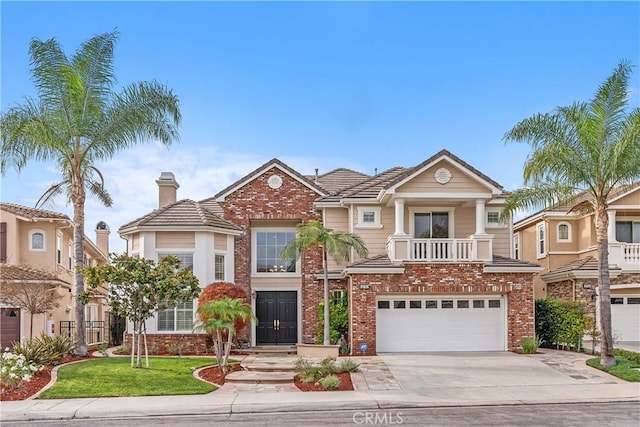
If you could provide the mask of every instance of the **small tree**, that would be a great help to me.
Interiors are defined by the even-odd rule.
[[[200,317],[200,321],[196,323],[194,329],[199,331],[203,329],[212,336],[214,347],[214,351],[218,361],[218,365],[225,374],[227,370],[228,361],[235,331],[234,324],[236,320],[240,319],[246,322],[251,319],[256,319],[252,311],[251,305],[239,298],[233,299],[228,297],[224,297],[220,299],[207,302],[198,308],[198,313]]]
[[[97,267],[85,267],[82,271],[85,280],[93,291],[105,283],[109,283],[109,303],[112,313],[125,317],[133,323],[133,334],[131,356],[131,366],[134,367],[134,358],[137,354],[136,368],[141,368],[141,360],[142,350],[141,341],[144,340],[144,347],[146,364],[148,368],[148,351],[146,339],[146,320],[152,317],[157,311],[173,307],[179,302],[192,300],[197,297],[200,291],[197,278],[189,270],[179,269],[180,261],[175,256],[168,256],[161,259],[157,264],[152,260],[130,256],[125,254],[118,256],[114,254],[111,257],[111,264]],[[86,298],[89,294],[85,293],[82,297]]]
[[[14,306],[29,313],[30,317],[30,325],[29,338],[33,338],[33,319],[35,314],[43,314],[59,306],[59,302],[60,296],[55,288],[45,284],[26,284],[0,283],[0,302],[12,306]]]
[[[232,299],[240,299],[248,303],[248,296],[245,290],[234,283],[226,282],[216,282],[211,284],[210,284],[202,290],[198,298],[198,305],[199,307],[210,301],[219,300],[225,297],[228,297]],[[237,318],[234,323],[235,335],[237,336],[244,330],[248,323],[247,319]],[[200,313],[200,318],[206,317],[206,313]]]

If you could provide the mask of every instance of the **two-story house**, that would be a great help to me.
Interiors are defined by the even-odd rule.
[[[73,279],[74,258],[73,243],[73,223],[67,215],[42,209],[36,209],[14,204],[1,202],[0,207],[0,281],[4,284],[16,285],[24,288],[25,299],[29,294],[29,286],[45,285],[59,296],[57,307],[47,312],[33,315],[33,325],[30,324],[31,315],[23,308],[1,302],[1,331],[2,348],[8,347],[11,342],[29,338],[31,330],[36,337],[43,331],[51,335],[60,333],[62,328],[67,328],[74,323],[74,309],[75,305]],[[85,237],[85,263],[92,265],[101,265],[107,262],[109,228],[102,221],[96,228],[96,245],[89,239]],[[104,298],[92,297],[86,306],[86,322],[103,322],[107,308]],[[86,339],[104,340],[102,329],[94,334],[89,333]],[[89,331],[99,328],[88,327]]]
[[[597,283],[598,271],[595,223],[595,213],[569,212],[565,209],[545,209],[514,223],[513,235],[516,258],[540,264],[542,268],[541,274],[535,278],[535,298],[554,298],[585,303],[587,314],[599,320],[595,298],[598,292]],[[610,195],[608,214],[609,225],[608,232],[610,276],[611,280],[611,310],[614,339],[618,341],[640,341],[640,182],[630,187],[621,188]]]
[[[369,250],[368,259],[354,259],[342,265],[329,264],[331,291],[348,295],[350,310],[349,340],[353,354],[411,351],[500,350],[516,349],[524,336],[534,336],[533,277],[539,270],[538,265],[512,259],[511,225],[498,219],[507,192],[497,183],[445,149],[416,166],[408,168],[397,167],[372,176],[346,169],[337,169],[322,175],[305,176],[274,158],[212,197],[202,201],[176,200],[177,184],[172,174],[163,173],[160,179],[160,208],[120,228],[119,234],[127,240],[127,252],[157,259],[169,253],[180,255],[204,285],[217,281],[232,281],[246,290],[259,321],[252,325],[247,335],[252,345],[309,343],[315,340],[319,306],[323,292],[320,251],[309,251],[298,260],[282,261],[280,249],[295,236],[297,224],[313,219],[322,220],[327,227],[360,235]],[[203,339],[190,333],[196,303],[190,302],[155,316],[152,339],[167,343],[172,339],[197,342],[200,347]]]

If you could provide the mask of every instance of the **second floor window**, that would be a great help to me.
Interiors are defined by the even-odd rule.
[[[296,273],[296,259],[283,260],[281,256],[282,249],[289,241],[294,239],[296,235],[295,231],[257,231],[255,234],[255,273]]]
[[[516,233],[513,237],[513,243],[514,257],[515,259],[519,259],[519,235],[517,234]]]
[[[174,256],[179,259],[180,263],[180,269],[185,269],[189,271],[193,272],[193,253],[157,253],[158,261],[159,261],[163,258],[170,255]]]
[[[539,257],[544,256],[546,252],[545,249],[545,242],[546,238],[545,233],[545,227],[543,223],[537,225],[536,229],[537,241],[537,254]]]
[[[640,243],[640,222],[630,221],[616,221],[616,239],[618,242],[633,243]]]
[[[45,235],[43,231],[32,231],[30,237],[30,250],[37,251],[41,251],[45,250]]]
[[[558,241],[565,242],[569,241],[571,240],[570,235],[570,228],[569,224],[565,223],[562,223],[558,225],[557,231],[558,235],[557,237]]]
[[[61,264],[62,262],[61,254],[62,252],[62,236],[58,235],[56,241],[56,256],[57,264]]]
[[[414,216],[414,234],[416,238],[449,238],[449,216],[448,212],[416,212]]]
[[[216,281],[225,281],[225,256],[216,254],[214,258],[215,258],[214,265],[215,270],[214,279]]]

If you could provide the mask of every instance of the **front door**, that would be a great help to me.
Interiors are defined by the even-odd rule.
[[[297,344],[297,291],[258,291],[256,298],[256,316],[258,320],[256,328],[256,345],[274,345]]]

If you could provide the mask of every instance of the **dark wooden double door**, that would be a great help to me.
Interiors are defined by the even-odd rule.
[[[256,328],[256,345],[288,345],[297,343],[297,332],[298,328],[297,321],[297,291],[258,291],[256,297],[256,316],[258,320]]]

